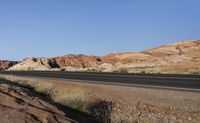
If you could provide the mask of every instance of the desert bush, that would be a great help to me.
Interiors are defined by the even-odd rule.
[[[49,95],[47,94],[51,91],[52,87],[52,83],[45,82],[41,82],[37,84],[33,87],[36,92],[40,92],[38,93]]]
[[[60,88],[56,88],[52,94],[50,94],[51,98],[56,102],[58,102],[64,105],[72,108],[75,109],[82,111],[86,111],[89,104],[89,101],[86,93],[82,88],[76,87],[64,88],[58,87]]]
[[[98,70],[96,69],[87,69],[86,72],[98,72]]]
[[[65,106],[81,111],[88,113],[92,115],[96,118],[97,121],[104,123],[110,123],[111,121],[111,114],[114,103],[105,101],[98,101],[90,100],[87,93],[86,92],[83,88],[75,86],[70,87],[62,88],[64,87],[58,87],[51,91],[50,94],[49,93],[51,99],[55,102],[57,102]]]
[[[113,102],[105,101],[100,101],[96,102],[92,103],[94,104],[90,104],[89,111],[90,109],[90,114],[92,114],[96,119],[98,121],[101,123],[111,123],[111,116],[113,109],[113,108],[115,104]]]
[[[128,73],[128,70],[126,68],[122,68],[118,71],[121,73]]]
[[[29,85],[28,80],[19,80],[18,83],[19,84],[25,87],[30,87],[30,83]]]
[[[66,69],[65,68],[61,68],[60,71],[66,71]]]
[[[104,71],[102,70],[98,70],[96,71],[102,73]]]
[[[141,74],[146,74],[146,71],[141,71]]]
[[[120,71],[115,70],[111,71],[114,73],[118,73]]]
[[[190,74],[195,75],[199,75],[200,73],[200,72],[190,72]]]

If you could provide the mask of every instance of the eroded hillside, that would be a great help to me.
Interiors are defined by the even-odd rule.
[[[151,73],[189,73],[200,72],[200,40],[194,40],[196,41],[191,41],[179,42],[166,45],[140,52],[127,52],[114,54],[110,54],[103,56],[98,56],[76,55],[70,54],[58,57],[50,58],[26,58],[20,63],[8,69],[11,70],[54,70],[77,71],[92,71],[113,72],[120,71],[125,69],[129,72],[138,73],[144,72]]]
[[[14,61],[0,60],[0,70],[5,70],[17,64],[19,62]]]

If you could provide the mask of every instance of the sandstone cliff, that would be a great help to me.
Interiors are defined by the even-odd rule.
[[[140,52],[127,52],[114,54],[110,54],[103,56],[98,56],[76,55],[71,54],[53,58],[28,58],[24,60],[20,63],[10,68],[9,70],[55,70],[78,71],[98,71],[109,72],[125,70],[129,72],[139,73],[143,72],[154,73],[185,73],[200,72],[200,40],[193,41],[186,41],[174,43],[155,48]]]
[[[5,70],[13,66],[19,62],[14,61],[0,60],[0,70]]]

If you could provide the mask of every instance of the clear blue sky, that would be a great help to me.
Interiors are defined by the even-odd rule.
[[[108,53],[112,53],[128,51],[141,51],[150,48],[159,46],[167,43],[184,40],[189,40],[200,39],[200,4],[199,0],[0,0],[0,59],[21,60],[22,58],[31,56],[38,57],[44,56],[46,57],[59,56],[70,53],[75,54],[104,55]]]

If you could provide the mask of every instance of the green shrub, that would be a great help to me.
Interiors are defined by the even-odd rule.
[[[125,68],[123,68],[118,71],[121,73],[128,73],[128,70]]]
[[[200,73],[200,72],[199,72],[195,71],[197,72],[190,72],[190,74],[195,75],[199,75]]]
[[[65,68],[61,68],[60,71],[66,71],[66,69]]]

